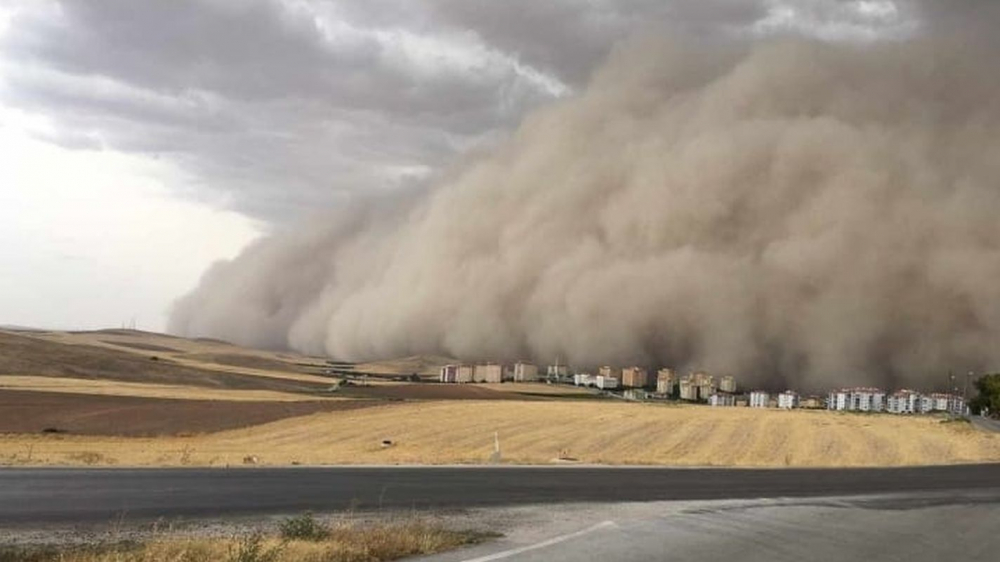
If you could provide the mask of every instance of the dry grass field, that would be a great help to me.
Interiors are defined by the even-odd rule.
[[[247,349],[214,340],[191,339],[127,330],[87,332],[0,332],[0,465],[223,466],[241,464],[246,456],[268,465],[308,464],[483,463],[491,456],[494,431],[500,435],[504,463],[568,462],[694,466],[890,466],[1000,461],[1000,435],[978,432],[964,423],[942,423],[941,418],[830,413],[823,411],[782,411],[632,403],[603,399],[589,390],[542,384],[454,385],[377,381],[330,390],[336,380],[322,374],[327,363],[319,358]],[[447,357],[413,357],[352,367],[394,373],[429,373]]]
[[[269,562],[383,562],[418,555],[427,555],[477,543],[490,539],[491,535],[464,530],[452,530],[416,519],[381,522],[322,524],[307,516],[288,519],[282,524],[279,533],[266,534],[260,531],[253,531],[229,537],[186,537],[179,533],[165,532],[148,540],[98,541],[92,543],[40,545],[18,547],[0,545],[0,562]]]
[[[54,333],[15,333],[0,330],[0,375],[55,377],[203,387],[207,388],[301,392],[327,388],[332,381],[328,378],[296,372],[290,363],[288,372],[270,371],[207,363],[186,358],[182,352],[170,355],[160,352],[152,352],[129,347],[115,348],[96,339],[110,337],[97,332],[84,334]]]
[[[1000,461],[1000,435],[980,432],[963,423],[943,423],[939,418],[846,414],[806,411],[781,411],[583,401],[438,401],[415,403],[400,403],[286,419],[263,425],[189,437],[134,438],[63,435],[8,435],[0,437],[0,464],[198,465],[215,466],[240,463],[245,456],[256,455],[264,465],[307,464],[482,463],[490,457],[494,431],[499,433],[504,463],[551,463],[564,456],[586,463],[697,466],[781,467],[892,466]],[[393,446],[382,447],[382,440],[392,440]]]

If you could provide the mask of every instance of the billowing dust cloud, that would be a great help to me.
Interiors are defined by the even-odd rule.
[[[725,45],[646,37],[619,47],[580,95],[530,114],[506,143],[472,161],[417,198],[358,201],[310,227],[266,238],[232,261],[214,266],[174,310],[171,329],[177,333],[221,337],[246,344],[285,347],[354,360],[439,352],[468,360],[562,360],[583,367],[605,364],[665,365],[735,374],[745,383],[813,389],[852,384],[935,387],[948,373],[997,367],[1000,353],[1000,59],[987,36],[927,32],[908,39],[856,45],[783,38]]]

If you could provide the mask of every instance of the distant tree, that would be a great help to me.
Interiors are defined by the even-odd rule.
[[[989,413],[993,417],[1000,415],[1000,374],[992,374],[983,376],[976,381],[975,386],[979,393],[971,402],[971,407],[974,412],[982,412],[983,408],[987,408]]]

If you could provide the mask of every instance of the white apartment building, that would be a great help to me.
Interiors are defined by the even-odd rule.
[[[595,379],[595,386],[600,389],[605,390],[617,389],[620,385],[619,380],[615,378],[610,376],[598,375]]]
[[[453,383],[457,382],[457,375],[458,365],[446,365],[441,367],[439,377],[439,382],[444,383]]]
[[[698,400],[698,386],[694,385],[689,379],[684,378],[679,381],[679,395],[682,400],[694,401]]]
[[[886,401],[886,412],[897,414],[926,414],[934,412],[946,412],[956,415],[963,415],[965,411],[965,403],[962,397],[950,394],[937,393],[929,395],[924,395],[912,390],[903,389],[893,393]]]
[[[468,383],[473,382],[474,378],[474,367],[471,365],[459,365],[456,371],[456,375],[455,382],[460,383]]]
[[[798,393],[790,390],[786,390],[778,395],[777,406],[781,409],[791,409],[798,408],[800,398]]]
[[[763,391],[752,391],[749,396],[749,406],[752,408],[767,408],[770,401],[770,393]]]
[[[899,414],[912,414],[920,410],[920,394],[913,391],[904,389],[896,392],[889,396],[887,400],[886,411],[890,413]]]
[[[735,377],[726,375],[728,376],[722,376],[719,382],[719,387],[718,387],[721,392],[732,393],[736,393],[736,386]]]
[[[533,364],[522,362],[517,362],[514,366],[514,373],[513,377],[515,382],[532,382],[538,380],[538,375],[539,371],[537,366]]]
[[[942,411],[946,412],[951,410],[951,400],[952,396],[948,394],[936,393],[929,396],[933,402],[932,407],[932,411]]]
[[[473,376],[473,380],[476,382],[489,383],[494,383],[498,384],[502,382],[503,374],[503,366],[499,364],[481,364],[474,367]]]
[[[934,405],[935,401],[931,396],[925,395],[921,395],[919,405],[919,413],[924,414],[928,414],[934,410]]]
[[[574,385],[579,386],[593,386],[596,382],[596,378],[592,375],[588,373],[578,373],[573,376],[573,381]]]
[[[828,398],[828,409],[842,411],[880,412],[886,410],[886,395],[884,391],[874,388],[848,388],[831,392]]]
[[[561,365],[558,364],[554,365],[549,365],[547,368],[547,377],[550,378],[561,379],[569,376],[569,369],[568,365]]]
[[[709,405],[715,407],[731,407],[735,406],[736,400],[734,395],[730,394],[724,394],[714,393],[708,399]]]
[[[678,382],[678,377],[672,369],[668,368],[661,368],[657,373],[656,385],[657,393],[662,394],[671,395]]]

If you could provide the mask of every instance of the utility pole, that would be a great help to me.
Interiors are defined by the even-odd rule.
[[[947,387],[947,391],[953,396],[957,395],[956,377],[952,371],[949,371],[948,374],[949,382]],[[956,415],[953,407],[949,407],[949,419],[955,419]],[[949,399],[949,403],[952,399]]]
[[[495,431],[494,436],[495,441],[494,444],[494,450],[490,457],[490,461],[492,464],[496,464],[500,463],[502,459],[499,438],[498,431]]]
[[[973,371],[969,371],[966,378],[963,393],[963,412],[968,409],[968,391],[969,381],[975,376]]]

